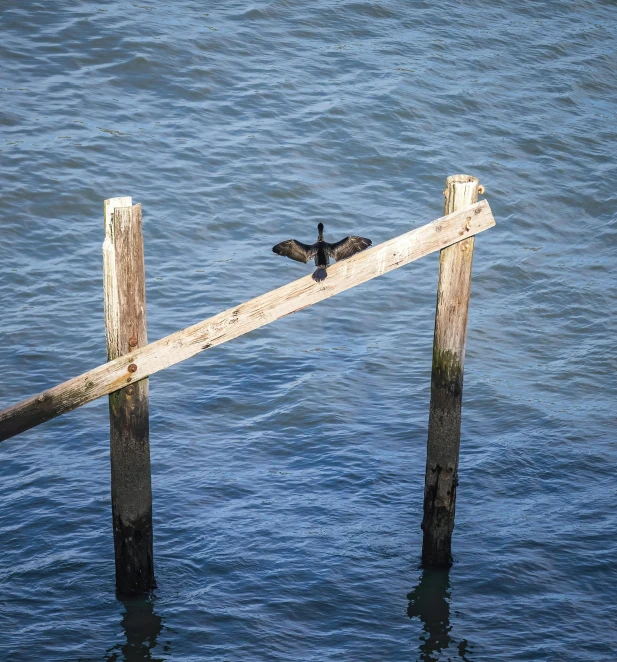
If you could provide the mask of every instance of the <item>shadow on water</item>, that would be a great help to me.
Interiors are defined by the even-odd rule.
[[[159,616],[154,610],[154,601],[150,598],[136,597],[134,598],[118,598],[124,607],[121,624],[124,631],[126,642],[122,644],[117,644],[107,651],[103,659],[107,662],[118,662],[122,660],[129,662],[147,661],[152,662],[162,662],[167,658],[169,651],[169,641],[164,644],[161,651],[165,656],[153,655],[152,651],[157,645],[157,640],[164,627],[163,617]]]
[[[406,614],[411,618],[419,618],[423,625],[425,635],[419,648],[419,655],[417,659],[423,662],[437,662],[440,658],[440,653],[448,649],[457,649],[458,658],[466,662],[471,662],[469,646],[467,641],[463,640],[458,643],[452,638],[450,634],[452,627],[450,620],[450,586],[448,570],[426,569],[422,573],[418,584],[407,596],[409,603]]]

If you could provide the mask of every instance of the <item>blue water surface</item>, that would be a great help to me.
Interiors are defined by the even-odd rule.
[[[354,0],[219,2],[0,0],[0,409],[106,361],[102,288],[103,199],[128,194],[143,205],[150,341],[307,274],[308,267],[273,255],[270,246],[290,237],[313,242],[318,221],[325,223],[327,240],[357,233],[379,243],[441,216],[445,178],[460,172],[480,177],[498,224],[477,239],[466,360],[462,441],[453,566],[449,573],[420,570],[422,501],[438,257],[428,257],[159,373],[149,381],[157,591],[148,599],[120,600],[115,597],[110,503],[108,411],[106,397],[5,442],[0,447],[0,659],[5,660],[359,661],[617,660],[616,303],[617,14],[610,0],[422,2]]]

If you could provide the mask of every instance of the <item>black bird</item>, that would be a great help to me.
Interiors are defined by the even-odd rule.
[[[300,262],[306,263],[314,257],[317,268],[312,275],[313,279],[318,282],[325,280],[331,256],[336,262],[345,259],[371,246],[373,241],[362,237],[349,236],[342,240],[333,244],[323,241],[323,223],[318,223],[318,241],[312,245],[308,245],[293,239],[281,242],[273,247],[273,252]]]

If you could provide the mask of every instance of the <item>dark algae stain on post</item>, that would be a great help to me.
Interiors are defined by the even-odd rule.
[[[441,350],[433,349],[433,361],[432,384],[438,392],[445,391],[449,396],[458,397],[462,397],[463,373],[463,369],[460,355],[450,350]]]
[[[423,519],[421,527],[424,535],[423,548],[423,562],[428,565],[447,566],[452,563],[451,539],[454,523],[456,492],[458,481],[458,457],[460,441],[457,433],[461,420],[460,410],[462,398],[463,370],[459,356],[447,350],[433,352],[433,367],[431,385],[431,400],[429,418],[429,437],[427,454]]]
[[[142,204],[149,340],[156,340],[294,280],[304,267],[270,253],[280,239],[310,237],[320,221],[335,239],[360,233],[378,244],[441,216],[445,177],[460,172],[478,177],[498,224],[475,239],[465,363],[452,567],[445,571],[421,567],[423,501],[438,258],[429,256],[156,374],[149,379],[153,540],[157,589],[135,602],[115,595],[107,396],[0,444],[1,660],[284,660],[425,661],[614,660],[617,523],[614,351],[616,208],[613,177],[617,88],[613,63],[617,27],[612,3],[483,3],[327,2],[200,5],[196,3],[50,3],[2,3],[0,14],[0,178],[3,183],[0,216],[0,410],[106,361],[101,248],[103,199],[125,195]],[[457,390],[455,357],[437,357],[433,386]],[[135,373],[120,370],[121,385],[138,387],[143,361]],[[434,469],[441,482],[450,468],[440,460]],[[131,533],[147,535],[137,516]]]

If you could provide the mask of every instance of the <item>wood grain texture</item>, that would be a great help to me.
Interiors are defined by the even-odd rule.
[[[8,438],[93,400],[144,378],[209,348],[223,343],[409,263],[452,244],[469,238],[495,225],[493,215],[487,202],[483,201],[465,210],[453,213],[330,266],[327,280],[317,284],[309,275],[223,312],[184,330],[177,332],[107,363],[0,412],[0,442]]]
[[[122,354],[119,349],[118,342],[119,334],[118,330],[119,322],[118,318],[119,310],[117,298],[118,292],[115,263],[114,226],[114,209],[119,208],[130,208],[132,204],[132,198],[126,196],[109,199],[104,201],[104,223],[105,237],[102,249],[103,258],[104,298],[104,307],[106,338],[108,359],[116,358]]]
[[[459,456],[464,358],[471,283],[474,238],[470,237],[441,250],[440,257],[433,353],[426,470],[425,477],[422,560],[426,566],[448,566],[452,563],[451,542],[454,523]],[[448,178],[445,192],[445,213],[453,213],[477,202],[479,184],[477,178],[465,175],[456,175]]]
[[[123,594],[147,593],[156,587],[154,575],[151,476],[150,465],[148,379],[144,379],[109,394],[110,431],[111,496],[117,591]],[[109,360],[114,360],[130,351],[147,345],[145,276],[141,205],[128,207],[115,207],[110,224],[106,226],[106,242],[111,248],[108,253],[109,259],[104,262],[104,280],[106,307],[106,331]],[[109,292],[107,288],[116,286],[116,292]]]

